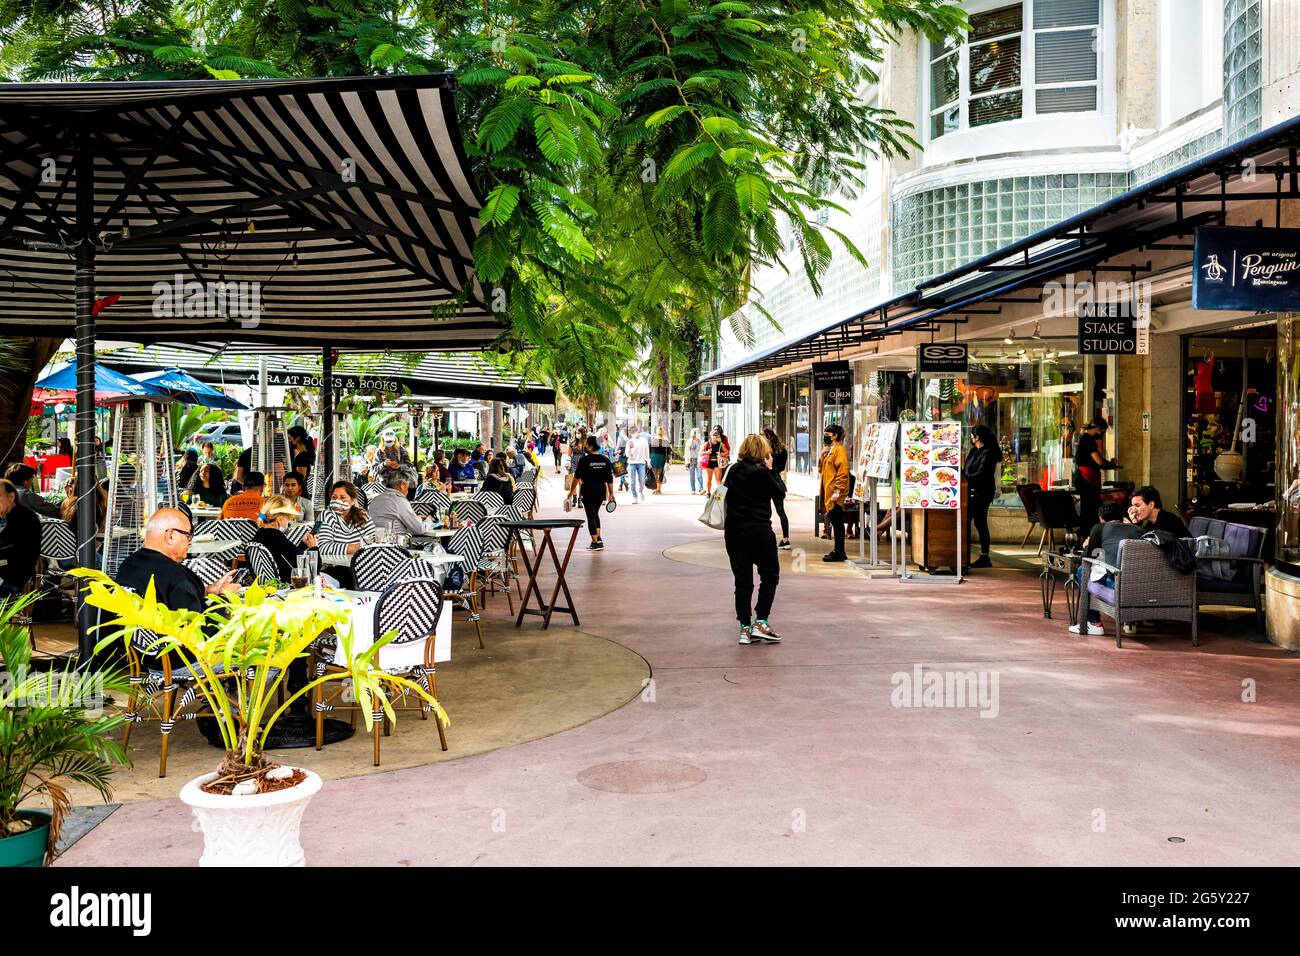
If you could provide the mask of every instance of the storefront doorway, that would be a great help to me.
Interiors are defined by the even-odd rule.
[[[1208,516],[1247,504],[1265,506],[1276,499],[1278,369],[1276,325],[1271,322],[1254,328],[1183,337],[1183,365],[1184,379],[1183,418],[1186,430],[1184,500],[1190,513]]]

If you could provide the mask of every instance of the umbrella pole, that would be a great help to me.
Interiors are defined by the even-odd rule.
[[[97,493],[96,489],[95,344],[95,324],[93,310],[95,287],[95,219],[93,158],[88,137],[82,135],[76,155],[76,183],[77,241],[75,257],[76,419],[75,471],[78,493],[76,526],[77,534],[77,564],[85,568],[95,568]],[[91,659],[95,636],[88,632],[88,615],[84,607],[78,615],[78,656],[83,663]]]
[[[324,443],[323,468],[319,480],[323,485],[324,499],[327,505],[330,497],[330,487],[335,479],[335,437],[334,401],[332,376],[333,370],[331,347],[325,346],[322,350],[322,394],[321,398],[322,420],[322,439]]]

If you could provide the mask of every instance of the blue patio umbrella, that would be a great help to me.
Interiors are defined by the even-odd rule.
[[[152,387],[163,391],[182,402],[212,408],[232,410],[247,410],[247,406],[179,369],[168,369],[156,372],[133,374],[131,378]]]
[[[122,374],[96,362],[94,367],[95,377],[95,398],[97,402],[126,400],[132,398],[172,398],[165,391]],[[34,387],[46,391],[76,393],[77,362],[73,360],[56,369],[37,381]]]

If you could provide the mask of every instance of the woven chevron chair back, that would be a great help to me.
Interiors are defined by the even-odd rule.
[[[202,522],[195,530],[196,535],[213,535],[217,540],[232,541],[239,541],[246,544],[252,540],[258,529],[256,522],[247,518],[232,518],[228,519],[212,519]]]
[[[482,502],[475,499],[458,501],[455,506],[456,514],[459,519],[471,521],[477,523],[487,516],[487,508]]]
[[[424,491],[422,496],[417,496],[418,500],[432,504],[436,510],[442,511],[450,507],[451,502],[449,496],[444,492],[437,488],[428,488]]]
[[[389,574],[382,587],[375,590],[384,590],[395,584],[408,580],[429,578],[430,572],[430,567],[429,563],[419,558],[409,556]]]
[[[76,536],[70,525],[66,521],[56,520],[54,521],[43,521],[41,525],[41,540],[39,550],[41,556],[52,560],[67,560],[74,557],[76,553]]]
[[[205,587],[210,586],[226,574],[228,570],[227,562],[222,558],[211,555],[185,559],[182,563],[197,575]]]
[[[133,651],[140,655],[160,656],[160,647],[154,646],[159,642],[159,637],[155,632],[142,628],[137,628],[130,639],[130,645]]]
[[[312,524],[302,523],[300,524],[292,525],[284,530],[284,533],[291,543],[297,546],[302,543],[307,534],[311,532]]]
[[[482,504],[486,509],[488,513],[492,513],[504,507],[504,499],[500,493],[491,491],[481,491],[476,494],[472,500]]]
[[[258,542],[254,542],[247,545],[246,550],[250,571],[258,582],[263,584],[278,581],[280,576],[276,561],[270,550],[264,545]]]
[[[368,591],[382,591],[391,574],[410,559],[405,549],[390,545],[374,545],[358,549],[352,556],[351,566],[357,590]]]
[[[434,634],[443,603],[443,587],[435,580],[426,577],[400,581],[385,589],[376,603],[375,614],[375,635],[382,635],[391,630],[398,630],[392,644],[406,644],[423,640]]]
[[[176,506],[186,517],[190,523],[191,531],[194,527],[194,520],[192,511],[186,503],[182,501],[178,501]]]
[[[366,495],[368,500],[372,499],[384,493],[385,487],[380,483],[376,481],[371,481],[366,483],[363,489]]]
[[[522,514],[526,514],[530,513],[535,509],[536,501],[536,491],[531,487],[525,487],[521,489],[517,489],[513,501],[512,506],[518,508]]]
[[[503,522],[526,520],[526,511],[518,502],[517,496],[515,503],[507,507],[493,517],[499,518]]]
[[[510,532],[503,524],[505,518],[500,516],[490,516],[479,523],[478,528],[483,540],[483,548],[485,552],[492,552],[504,550],[509,542]]]
[[[467,569],[475,566],[482,555],[484,548],[482,535],[477,526],[467,526],[460,529],[448,540],[445,546],[448,552],[465,558]]]

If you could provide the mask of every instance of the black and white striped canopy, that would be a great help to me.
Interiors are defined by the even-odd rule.
[[[335,388],[341,392],[360,391],[436,404],[451,404],[455,399],[548,404],[556,402],[555,389],[500,370],[473,354],[463,353],[425,353],[415,356],[396,354],[342,354],[333,368]],[[209,353],[194,347],[136,346],[99,351],[96,362],[128,375],[178,367],[199,380],[215,385],[245,385],[255,387],[260,377],[261,359],[235,347]],[[315,388],[323,369],[320,355],[292,355],[280,353],[264,356],[268,385]]]
[[[74,244],[87,233],[96,238],[95,290],[98,297],[121,296],[98,315],[95,331],[102,338],[151,342],[247,343],[290,350],[325,345],[347,348],[459,349],[480,347],[502,331],[473,275],[472,255],[482,201],[469,174],[453,107],[451,77],[435,75],[337,79],[0,85],[0,334],[71,335],[74,327]],[[78,170],[93,170],[93,189],[78,200]]]

